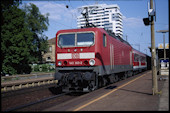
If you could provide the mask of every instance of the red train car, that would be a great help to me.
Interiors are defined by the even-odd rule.
[[[133,56],[132,60],[133,58],[133,72],[135,73],[142,72],[142,70],[147,70],[147,58],[145,57],[148,57],[144,54],[134,49],[133,48],[133,52],[131,53],[133,53],[132,58]]]
[[[132,76],[134,70],[133,65],[137,66],[136,65],[135,59],[135,54],[140,53],[133,49],[129,43],[111,33],[107,31],[102,28],[82,28],[84,29],[79,29],[61,30],[57,32],[56,37],[56,70],[55,77],[58,81],[58,85],[62,87],[63,92],[72,91],[90,91],[106,85],[108,82],[112,83],[117,81],[121,78],[122,80],[129,76]],[[142,66],[144,62],[140,62],[140,66]]]

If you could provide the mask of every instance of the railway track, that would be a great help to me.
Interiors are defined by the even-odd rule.
[[[40,100],[32,102],[22,105],[11,108],[10,108],[4,111],[14,111],[18,110],[31,106],[44,102],[49,100],[54,99],[58,97],[63,96],[69,93],[60,93],[62,94],[55,95],[50,97],[44,98]]]
[[[59,88],[56,91],[56,84],[49,84],[49,86],[45,85],[38,86],[33,88],[32,87],[20,90],[18,90],[6,92],[1,93],[2,95],[1,101],[2,105],[1,104],[2,110],[3,111],[42,111],[47,108],[49,108],[52,106],[57,105],[61,105],[61,104],[73,99],[83,94],[73,95],[71,95],[67,93],[61,93]],[[125,80],[121,81],[115,84],[118,84],[132,79],[136,77],[134,76],[132,76]],[[29,89],[30,91],[27,90]],[[98,91],[100,91],[99,89]],[[57,91],[59,92],[56,92]]]
[[[13,90],[5,92],[1,92],[1,110],[4,111],[10,108],[14,108],[14,107],[26,104],[32,102],[36,100],[40,100],[40,99],[56,95],[52,92],[51,93],[51,89],[57,85],[55,84],[47,84],[49,85],[44,85],[33,87],[25,88],[18,90]]]
[[[1,93],[1,104],[2,102],[1,109],[3,111],[41,111],[46,108],[56,105],[60,104],[67,101],[77,97],[79,95],[74,95],[70,93],[62,93],[60,89],[61,88],[56,88],[56,84],[48,84],[50,85],[46,85],[38,86],[33,88],[29,88],[18,90],[5,92]]]

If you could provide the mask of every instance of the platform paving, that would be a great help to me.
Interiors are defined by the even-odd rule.
[[[88,105],[87,104],[89,103],[86,103],[87,106],[80,109],[75,109],[73,110],[86,111],[169,111],[169,80],[167,79],[165,80],[163,84],[164,84],[163,87],[159,84],[159,91],[163,92],[160,94],[162,95],[152,95],[152,76],[151,71],[144,76],[121,88],[105,97],[94,102]],[[158,83],[162,82],[164,81],[158,81]],[[82,104],[80,107],[83,106]]]
[[[159,109],[157,110],[162,111],[169,111],[169,76],[165,77],[168,79],[165,79],[164,85],[162,89],[162,95],[160,96],[159,103]]]
[[[152,95],[152,76],[151,71],[150,71],[145,72],[145,73],[137,75],[133,79],[133,77],[129,79],[130,80],[126,82],[122,81],[119,83],[112,84],[108,86],[79,97],[70,101],[63,103],[60,105],[54,106],[50,108],[45,110],[46,111],[163,111],[169,111],[169,79],[165,80],[166,81],[160,80],[162,81],[158,80],[158,85],[159,91],[162,91],[161,95]],[[119,84],[122,83],[124,84]]]

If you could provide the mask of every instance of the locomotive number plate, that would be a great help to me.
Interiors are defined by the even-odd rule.
[[[82,61],[74,61],[76,62],[72,61],[68,63],[71,65],[82,65]]]

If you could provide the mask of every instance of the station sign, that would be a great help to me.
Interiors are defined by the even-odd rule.
[[[166,49],[169,49],[169,43],[166,43],[165,46]]]
[[[163,43],[159,43],[158,45],[158,49],[164,49],[164,47]],[[165,45],[165,49],[169,49],[169,43],[166,43]]]

